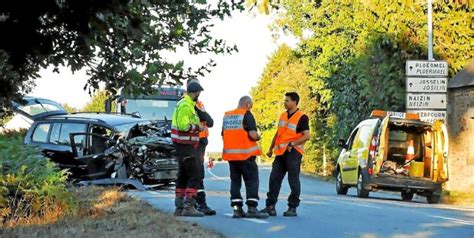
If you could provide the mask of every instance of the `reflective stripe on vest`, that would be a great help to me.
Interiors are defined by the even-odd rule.
[[[260,150],[258,146],[254,146],[254,147],[246,149],[225,149],[224,148],[223,153],[230,154],[244,154],[253,153],[255,151]]]
[[[277,137],[275,143],[274,151],[275,155],[283,155],[287,149],[290,142],[293,142],[302,137],[304,135],[301,133],[296,133],[297,125],[299,121],[304,114],[299,110],[288,120],[288,113],[284,112],[280,117],[278,130],[277,133]],[[304,145],[298,145],[293,147],[300,153],[304,155]]]
[[[251,140],[249,137],[248,132],[244,129],[243,124],[244,116],[247,111],[243,109],[236,109],[225,114],[223,124],[223,137],[224,147],[222,156],[224,160],[229,161],[233,161],[246,160],[251,157],[261,155],[261,151],[256,142]]]
[[[185,144],[192,144],[194,145],[198,143],[199,141],[199,136],[198,132],[183,132],[176,129],[178,128],[172,127],[171,134],[171,138],[174,143]]]

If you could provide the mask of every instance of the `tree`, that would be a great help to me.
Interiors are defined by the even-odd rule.
[[[86,112],[105,112],[105,103],[109,96],[108,92],[104,90],[100,91],[98,91],[94,93],[90,101],[79,111]],[[112,104],[112,111],[115,111],[115,106],[116,105]]]
[[[187,1],[176,0],[44,0],[25,3],[20,1],[3,1],[0,5],[0,30],[5,37],[0,37],[0,109],[10,105],[10,101],[18,98],[31,91],[39,68],[53,65],[57,72],[59,66],[64,65],[75,71],[85,67],[90,78],[85,88],[90,93],[99,88],[99,83],[104,81],[106,90],[115,93],[121,88],[127,93],[146,93],[152,90],[151,85],[162,84],[166,82],[181,84],[182,80],[188,77],[208,73],[215,64],[212,60],[196,69],[184,69],[183,61],[172,62],[161,56],[164,51],[174,51],[179,47],[186,47],[191,54],[214,53],[219,54],[230,53],[236,50],[236,46],[229,46],[223,40],[214,38],[210,33],[213,19],[223,19],[231,15],[232,10],[243,9],[243,1],[233,1],[219,0],[213,5],[204,0]]]
[[[251,89],[251,93],[254,103],[253,110],[255,118],[258,123],[258,127],[262,134],[262,140],[260,144],[266,151],[271,144],[274,135],[277,129],[279,116],[285,110],[283,103],[285,92],[297,92],[300,97],[300,103],[298,107],[304,112],[308,112],[312,114],[318,106],[311,98],[310,92],[310,88],[308,84],[308,77],[306,73],[307,66],[290,47],[286,45],[282,45],[271,56],[257,86]],[[315,161],[311,160],[305,160],[303,166],[305,170],[315,171]],[[316,150],[311,141],[305,145],[310,154]],[[308,156],[313,159],[316,156]],[[314,133],[311,138],[315,138]]]
[[[75,108],[66,103],[61,105],[63,106],[62,107],[69,113],[77,112],[78,110]]]
[[[426,40],[426,5],[405,1],[317,1],[283,0],[278,2],[278,16],[274,25],[274,29],[282,29],[298,38],[300,42],[293,55],[288,55],[289,59],[297,55],[304,64],[307,77],[292,77],[296,80],[305,80],[310,89],[311,100],[318,105],[311,113],[314,137],[313,142],[316,145],[308,150],[317,158],[304,158],[318,162],[323,158],[320,148],[328,148],[328,154],[335,162],[338,152],[336,143],[338,138],[347,138],[350,132],[360,121],[369,117],[371,110],[376,109],[399,111],[405,111],[405,74],[404,69],[405,61],[409,59],[427,59]],[[433,4],[435,58],[447,60],[450,66],[449,75],[453,76],[474,56],[474,50],[471,46],[471,22],[472,8],[464,1],[443,2],[439,1]],[[267,66],[272,65],[272,59]]]

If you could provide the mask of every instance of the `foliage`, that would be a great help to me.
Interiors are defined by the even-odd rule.
[[[301,40],[294,53],[300,61],[305,62],[305,71],[308,77],[291,77],[291,85],[304,79],[309,87],[311,100],[316,106],[313,111],[307,111],[311,119],[314,146],[309,151],[316,161],[322,161],[322,152],[316,148],[329,147],[328,153],[333,160],[337,159],[338,150],[336,143],[338,138],[347,138],[351,130],[362,120],[367,118],[373,109],[405,111],[405,89],[404,66],[407,59],[427,59],[426,5],[407,0],[397,1],[318,1],[283,0],[279,2],[278,18],[273,26],[277,29],[283,29]],[[433,4],[434,28],[434,46],[435,58],[448,61],[450,66],[449,75],[453,76],[473,57],[471,21],[472,10],[463,0],[449,3],[438,1]],[[273,97],[264,85],[281,80],[276,75],[268,79],[264,73],[254,94],[255,98]],[[261,110],[261,118],[276,118],[271,110]],[[276,56],[274,55],[266,67],[270,67]]]
[[[79,110],[70,105],[66,103],[61,105],[63,106],[62,107],[69,113],[77,112]]]
[[[42,156],[40,151],[36,148],[23,145],[24,130],[21,132],[10,132],[0,137],[0,223],[8,226],[27,221],[33,218],[39,218],[52,215],[52,213],[58,215],[58,211],[65,213],[72,211],[74,205],[71,195],[67,190],[65,184],[67,177],[67,172],[58,169],[54,163]]]
[[[83,112],[104,112],[105,110],[105,103],[106,101],[109,97],[109,93],[106,91],[102,90],[97,92],[93,94],[90,101],[80,110]],[[115,111],[115,105],[116,104],[112,103],[112,111]]]
[[[122,87],[126,93],[142,94],[152,89],[151,85],[167,82],[181,84],[182,80],[195,75],[205,75],[215,64],[212,60],[198,68],[183,68],[183,61],[174,62],[164,57],[163,52],[174,52],[179,47],[183,47],[193,54],[213,53],[218,54],[230,53],[236,50],[236,46],[229,46],[221,39],[214,38],[210,32],[214,19],[221,20],[230,16],[232,11],[243,8],[243,1],[234,1],[220,0],[212,4],[204,0],[193,1],[171,0],[167,1],[157,0],[89,0],[83,1],[65,0],[28,1],[28,7],[21,1],[3,1],[0,5],[0,31],[7,36],[0,39],[0,109],[10,106],[10,102],[31,91],[39,69],[53,64],[57,72],[60,65],[64,65],[75,71],[85,68],[90,77],[86,88],[90,93],[99,88],[99,83],[104,81],[106,89],[114,93]]]
[[[300,96],[300,101],[299,108],[304,112],[313,112],[317,106],[310,98],[310,87],[307,83],[309,78],[306,73],[306,67],[305,63],[295,55],[291,48],[286,45],[282,45],[271,57],[261,77],[259,84],[250,91],[254,101],[253,113],[258,124],[259,129],[262,134],[262,140],[260,143],[266,153],[271,144],[273,137],[276,132],[276,127],[279,116],[285,111],[284,104],[285,92],[298,92]],[[308,160],[303,163],[306,166],[310,165],[315,161]],[[307,149],[313,146],[311,142],[307,145]],[[264,156],[263,157],[264,160],[269,159]]]

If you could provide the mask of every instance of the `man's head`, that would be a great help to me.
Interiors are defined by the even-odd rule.
[[[190,82],[187,86],[187,94],[195,101],[197,101],[200,95],[201,91],[203,91],[204,90],[200,84],[196,82]]]
[[[193,77],[194,78],[189,78],[186,83],[186,86],[189,86],[189,84],[194,82],[200,84],[199,80],[198,79]]]
[[[253,105],[253,104],[252,100],[250,96],[244,96],[240,98],[238,108],[243,109],[245,109],[249,111],[252,109]]]
[[[289,110],[293,110],[297,108],[300,99],[299,96],[296,92],[287,92],[285,95],[285,101],[284,106],[285,104],[285,109]]]

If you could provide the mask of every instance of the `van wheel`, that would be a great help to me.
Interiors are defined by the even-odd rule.
[[[357,196],[360,198],[368,198],[369,194],[370,191],[364,188],[364,180],[362,175],[363,174],[359,172],[357,184]]]
[[[414,195],[414,193],[412,192],[408,192],[402,191],[401,194],[402,200],[405,201],[411,201],[413,199]]]
[[[336,190],[337,194],[342,195],[346,195],[348,192],[349,187],[343,184],[342,177],[342,175],[340,169],[337,170],[336,180],[337,178],[336,185]]]
[[[428,196],[427,197],[427,202],[430,204],[435,204],[439,203],[441,197],[439,196],[441,195],[430,195]]]

